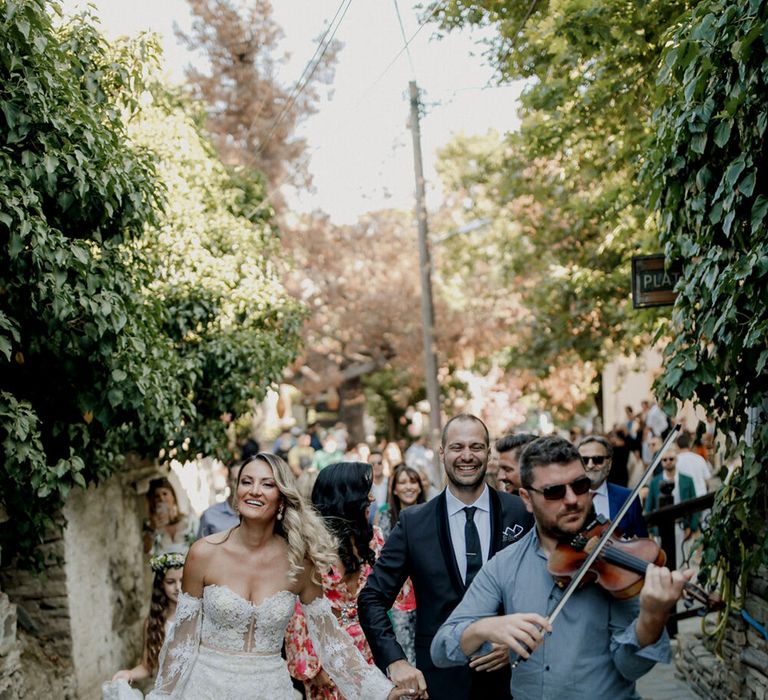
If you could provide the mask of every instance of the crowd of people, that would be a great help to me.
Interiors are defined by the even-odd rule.
[[[144,543],[155,576],[143,652],[135,667],[119,671],[105,687],[105,698],[138,692],[128,684],[155,677],[149,698],[398,698],[573,698],[592,697],[635,698],[634,681],[670,652],[664,624],[692,571],[682,573],[651,566],[639,597],[618,602],[594,585],[575,595],[569,613],[552,629],[546,617],[562,592],[545,566],[556,543],[579,532],[594,516],[614,517],[631,491],[627,484],[638,477],[630,459],[649,464],[670,426],[655,418],[652,404],[637,414],[627,408],[627,422],[605,435],[540,436],[514,432],[492,440],[482,420],[466,413],[450,419],[443,430],[439,456],[446,486],[442,489],[429,480],[433,454],[422,437],[409,446],[393,443],[349,445],[346,429],[339,423],[323,435],[317,427],[283,432],[266,452],[251,440],[228,470],[229,496],[205,511],[199,521],[181,511],[170,481],[158,478],[150,485]],[[705,493],[710,472],[687,432],[661,457],[658,475],[618,525],[623,537],[647,537],[643,512]],[[697,516],[680,523],[681,539],[688,542],[700,526]],[[528,659],[511,673],[510,658]]]

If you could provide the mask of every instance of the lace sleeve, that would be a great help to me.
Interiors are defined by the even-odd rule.
[[[286,659],[290,675],[294,678],[303,682],[311,679],[317,676],[320,670],[320,665],[307,629],[305,616],[301,604],[297,601],[294,613],[287,627],[285,637],[285,645]]]
[[[198,653],[202,615],[202,599],[194,597],[182,592],[179,596],[174,622],[164,642],[159,658],[158,673],[154,688],[147,696],[147,700],[160,700],[164,698],[181,698],[188,678]]]
[[[334,682],[343,696],[351,700],[385,700],[394,686],[376,666],[368,664],[349,636],[340,626],[327,599],[322,596],[303,606],[310,638],[322,666]]]

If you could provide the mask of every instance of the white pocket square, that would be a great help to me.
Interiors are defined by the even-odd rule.
[[[515,541],[523,532],[524,528],[519,524],[515,524],[514,526],[509,526],[505,528],[502,534],[502,540],[509,543]]]

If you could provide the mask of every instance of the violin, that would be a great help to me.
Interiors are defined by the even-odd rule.
[[[581,584],[595,582],[617,599],[628,599],[638,594],[642,588],[647,568],[651,564],[663,566],[666,561],[666,554],[656,542],[649,538],[624,539],[612,533],[582,579]],[[560,587],[565,588],[581,567],[610,525],[609,520],[599,517],[569,541],[560,543],[549,557],[548,569]],[[700,602],[708,611],[722,608],[723,602],[716,596],[710,595],[699,586],[687,581],[684,585],[684,593],[688,599]]]

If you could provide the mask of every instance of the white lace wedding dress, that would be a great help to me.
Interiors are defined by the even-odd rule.
[[[287,624],[293,613],[297,595],[287,591],[281,591],[256,604],[244,599],[225,586],[209,585],[204,588],[202,599],[181,593],[178,600],[175,621],[160,654],[158,674],[154,690],[147,696],[148,700],[175,698],[189,700],[291,700],[294,693],[285,660],[280,655]],[[310,636],[321,663],[347,700],[385,700],[393,686],[376,667],[368,664],[338,622],[327,599],[321,597],[303,607]]]

